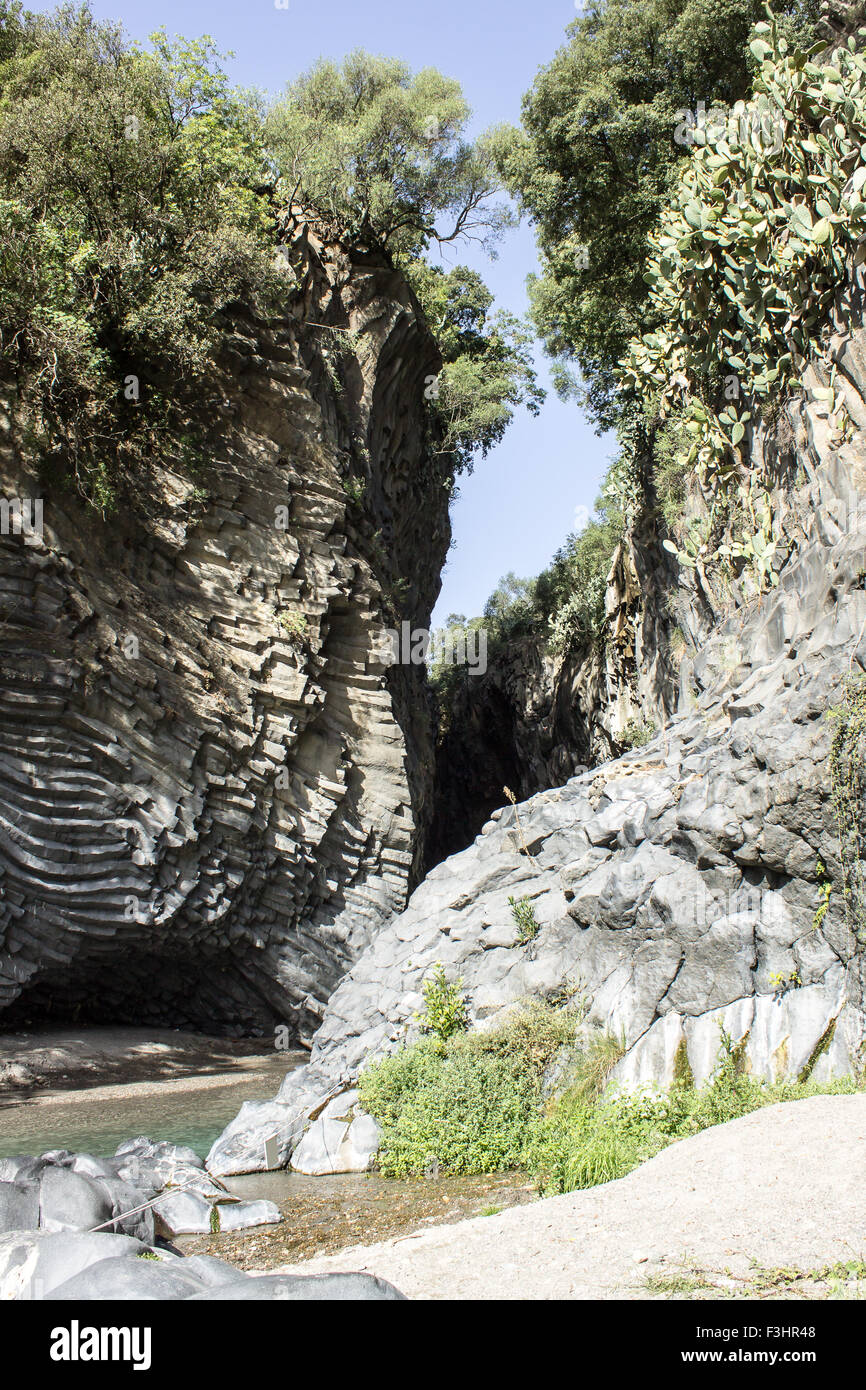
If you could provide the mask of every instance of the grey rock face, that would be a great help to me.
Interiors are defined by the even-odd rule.
[[[623,1083],[668,1082],[686,1059],[698,1083],[713,1071],[722,1029],[746,1043],[747,1066],[771,1080],[809,1075],[817,1080],[848,1073],[865,1037],[863,957],[847,916],[828,764],[833,726],[828,717],[850,675],[866,671],[866,513],[849,479],[866,480],[861,445],[850,445],[833,478],[829,452],[812,482],[819,498],[836,497],[834,507],[818,506],[811,532],[783,569],[778,589],[717,625],[692,666],[693,689],[686,706],[649,745],[496,813],[470,847],[433,868],[403,911],[383,928],[333,993],[307,1069],[288,1075],[269,1118],[282,1124],[282,1147],[291,1149],[305,1123],[310,1151],[323,1150],[322,1099],[336,1086],[347,1091],[366,1062],[411,1040],[424,979],[438,961],[463,985],[473,1026],[488,1028],[526,997],[584,995],[590,1024],[624,1036],[626,1052],[615,1074]],[[236,1124],[216,1143],[208,1161],[240,1172],[259,1142],[253,1126],[240,1135]],[[507,899],[529,896],[542,929],[530,944],[519,949]],[[819,860],[833,882],[824,916]]]
[[[0,1008],[10,1023],[47,1005],[83,1018],[190,1026],[201,1031],[267,1032],[282,1024],[302,1040],[312,1036],[334,984],[385,919],[404,906],[429,808],[433,743],[420,668],[382,665],[380,635],[400,617],[426,626],[450,538],[443,464],[426,452],[424,379],[441,365],[412,293],[382,256],[351,257],[307,221],[287,227],[287,249],[301,288],[287,293],[284,319],[265,325],[239,322],[226,362],[224,413],[199,487],[156,461],[143,493],[106,523],[60,492],[44,496],[44,537],[0,537],[0,738]],[[20,468],[14,400],[0,414],[13,431],[0,432],[0,493],[8,497],[45,494]],[[324,325],[339,330],[347,350],[337,359]]]
[[[205,1256],[185,1257],[150,1248],[136,1240],[110,1234],[52,1233],[41,1231],[18,1231],[0,1235],[0,1300],[87,1301],[152,1301],[156,1300],[303,1301],[396,1300],[405,1297],[383,1279],[360,1273],[331,1274],[320,1276],[251,1276],[217,1259]]]
[[[117,1259],[127,1255],[136,1256],[147,1248],[141,1242],[125,1236],[74,1232],[52,1232],[27,1230],[0,1235],[0,1298],[14,1300],[44,1298],[55,1289],[97,1261]]]
[[[87,1301],[91,1300],[146,1301],[184,1299],[197,1296],[201,1289],[201,1280],[193,1275],[187,1275],[183,1268],[185,1261],[179,1260],[167,1262],[139,1257],[112,1258],[104,1259],[90,1265],[46,1294],[45,1301]]]
[[[736,609],[747,626],[757,593],[747,574],[720,582],[707,566],[690,571],[664,548],[665,531],[654,486],[652,448],[635,461],[640,496],[637,513],[612,558],[605,589],[604,641],[574,646],[561,656],[550,653],[545,632],[523,632],[496,647],[483,677],[457,683],[452,707],[437,744],[435,813],[426,845],[428,866],[466,847],[500,804],[505,784],[523,801],[625,751],[629,722],[655,729],[694,704],[696,694],[707,687],[705,644]],[[780,555],[818,541],[813,559],[851,525],[851,517],[866,492],[866,465],[862,433],[866,425],[866,337],[862,325],[866,271],[860,266],[840,294],[827,328],[825,351],[806,370],[803,395],[790,400],[770,424],[755,423],[750,443],[751,469],[769,483],[775,516],[781,521]],[[826,411],[812,396],[812,387],[826,386],[835,363],[849,415],[860,433],[840,448],[830,438]],[[779,651],[788,631],[779,609],[751,654],[752,669]],[[731,676],[737,651],[731,643],[721,657]]]
[[[49,1164],[43,1172],[40,1183],[39,1226],[50,1231],[88,1231],[110,1219],[113,1214],[113,1204],[104,1190],[96,1182],[66,1168]]]
[[[379,1145],[379,1126],[358,1107],[356,1090],[337,1097],[331,1101],[307,1130],[292,1155],[291,1166],[294,1170],[309,1175],[318,1175],[368,1171]]]

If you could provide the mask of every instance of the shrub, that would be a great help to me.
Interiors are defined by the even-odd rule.
[[[554,1053],[573,1038],[580,1011],[572,1006],[557,1010],[543,1004],[531,1004],[517,1010],[504,1024],[487,1032],[454,1035],[447,1043],[427,1038],[368,1067],[359,1078],[360,1104],[383,1127],[378,1159],[381,1170],[390,1177],[420,1174],[435,1155],[440,1171],[448,1173],[491,1172],[521,1166],[527,1139],[538,1118],[543,1074]]]
[[[619,741],[625,749],[634,749],[642,747],[651,741],[655,733],[654,726],[650,723],[632,717],[627,723],[620,736]]]
[[[771,1085],[747,1074],[745,1063],[746,1036],[735,1043],[723,1029],[715,1071],[707,1085],[696,1089],[686,1055],[678,1057],[675,1084],[668,1093],[651,1087],[603,1092],[612,1068],[623,1053],[623,1040],[606,1031],[585,1042],[574,1085],[554,1103],[543,1104],[543,1081],[548,1065],[563,1047],[573,1044],[584,1005],[556,1008],[534,1001],[517,1009],[505,1023],[487,1032],[459,1033],[445,1042],[429,1037],[367,1067],[359,1079],[360,1104],[382,1127],[378,1164],[385,1175],[398,1177],[421,1174],[435,1157],[440,1173],[467,1174],[522,1168],[533,1175],[541,1192],[560,1193],[618,1179],[674,1141],[768,1105],[802,1099],[815,1094],[855,1092],[858,1082],[849,1077],[819,1086],[806,1078]]]
[[[365,1071],[360,1084],[361,1104],[384,1128],[377,1161],[384,1174],[397,1177],[421,1173],[434,1155],[440,1171],[454,1174],[491,1172],[518,1167],[523,1153],[526,1131],[532,1120],[537,1099],[536,1088],[516,1060],[459,1046],[443,1054],[432,1040],[424,1040]]]
[[[756,25],[750,47],[758,66],[753,97],[695,130],[693,150],[651,243],[646,276],[655,328],[632,341],[625,362],[624,382],[665,418],[673,412],[692,441],[686,460],[714,506],[701,544],[679,551],[689,564],[710,557],[709,542],[718,499],[740,497],[748,525],[742,538],[716,553],[749,560],[761,580],[773,583],[772,557],[778,541],[762,488],[742,485],[752,430],[767,401],[798,390],[804,366],[822,342],[836,294],[846,279],[849,257],[861,262],[866,221],[865,174],[861,151],[866,139],[866,60],[853,37],[824,63],[826,44],[791,51],[774,20]],[[813,392],[825,406],[838,442],[850,427],[833,368],[826,384]]]
[[[568,1093],[534,1130],[527,1145],[526,1162],[543,1192],[564,1192],[619,1178],[666,1147],[669,1143],[775,1103],[798,1100],[814,1094],[847,1093],[856,1089],[856,1082],[850,1077],[823,1085],[801,1080],[769,1084],[745,1072],[744,1059],[746,1037],[736,1043],[723,1031],[715,1071],[710,1081],[699,1090],[692,1085],[690,1069],[680,1066],[679,1084],[666,1093],[649,1087],[629,1092],[618,1091],[595,1105],[576,1089]]]
[[[576,1069],[573,1093],[583,1099],[594,1101],[602,1094],[613,1069],[625,1054],[626,1046],[624,1034],[617,1035],[609,1031],[602,1031],[591,1034],[584,1043],[581,1058]]]
[[[290,642],[297,647],[302,647],[309,639],[309,621],[306,614],[298,611],[283,611],[278,614],[278,621]]]
[[[466,1028],[467,1024],[466,1004],[461,991],[462,981],[448,982],[442,963],[436,963],[432,973],[423,983],[422,990],[425,1003],[425,1013],[418,1018],[423,1032],[435,1034],[441,1042],[445,1042],[454,1034]]]
[[[21,13],[8,33],[0,86],[0,369],[16,378],[29,421],[33,450],[55,474],[106,511],[126,463],[145,467],[154,450],[156,432],[181,455],[184,420],[181,398],[201,404],[203,385],[221,343],[228,309],[241,298],[255,309],[274,308],[285,285],[272,267],[272,210],[263,185],[257,102],[231,89],[209,40],[170,42],[159,32],[149,53],[127,42],[118,26],[97,22],[86,8],[65,7],[50,16]]]

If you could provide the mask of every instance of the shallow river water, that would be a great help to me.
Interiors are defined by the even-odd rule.
[[[141,1135],[190,1146],[203,1157],[230,1120],[234,1118],[244,1100],[269,1098],[276,1094],[284,1074],[304,1059],[304,1054],[285,1054],[256,1061],[255,1068],[233,1076],[218,1075],[201,1078],[168,1079],[107,1086],[93,1086],[46,1096],[36,1093],[21,1099],[11,1096],[0,1098],[0,1157],[20,1153],[40,1153],[54,1147],[112,1157],[121,1141]]]
[[[371,1174],[307,1177],[288,1170],[228,1178],[227,1187],[241,1197],[266,1197],[278,1204],[284,1219],[280,1224],[236,1233],[176,1237],[174,1243],[188,1253],[214,1253],[242,1268],[263,1269],[338,1250],[350,1245],[403,1236],[427,1226],[493,1212],[534,1198],[535,1192],[523,1174],[510,1174],[402,1180]],[[54,1147],[111,1157],[121,1141],[140,1135],[192,1146],[202,1157],[245,1100],[273,1097],[285,1072],[304,1062],[304,1053],[249,1059],[250,1070],[230,1077],[223,1074],[99,1085],[44,1094],[0,1095],[0,1157],[20,1153],[38,1154]]]

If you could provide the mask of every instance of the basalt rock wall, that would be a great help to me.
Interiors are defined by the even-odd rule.
[[[9,1023],[39,1017],[150,1023],[231,1032],[268,1030],[283,1023],[303,1042],[314,1032],[333,986],[385,919],[402,908],[418,871],[431,794],[432,740],[423,672],[413,666],[382,666],[380,631],[403,618],[427,626],[449,540],[446,488],[429,444],[422,391],[440,359],[412,294],[382,254],[352,250],[297,211],[287,221],[280,251],[286,278],[285,314],[267,323],[239,317],[226,341],[218,421],[211,421],[212,452],[195,476],[155,459],[135,501],[102,518],[65,491],[46,491],[23,463],[14,389],[3,400],[0,494],[43,498],[43,534],[0,536],[0,1007]]]
[[[831,748],[840,719],[852,719],[856,746],[863,720],[849,693],[866,687],[866,333],[848,320],[806,374],[804,397],[786,408],[784,435],[755,435],[754,453],[778,450],[780,471],[795,466],[795,482],[783,490],[791,547],[774,590],[748,598],[745,590],[715,619],[700,576],[681,592],[695,623],[691,656],[679,662],[675,707],[646,746],[582,772],[513,806],[498,807],[470,846],[433,867],[401,913],[381,930],[332,995],[307,1067],[288,1076],[274,1101],[247,1105],[213,1148],[208,1162],[217,1174],[264,1166],[263,1134],[277,1136],[281,1162],[287,1161],[329,1097],[345,1122],[345,1096],[367,1062],[416,1038],[425,980],[438,962],[462,986],[472,1027],[488,1028],[526,999],[585,1000],[585,1027],[611,1032],[625,1047],[614,1077],[627,1085],[690,1075],[701,1084],[714,1070],[723,1030],[739,1046],[744,1067],[764,1078],[825,1080],[861,1070],[866,1049],[866,904],[857,853],[866,823],[861,754],[854,758],[847,790],[847,831],[841,836]],[[855,434],[841,446],[812,388],[826,382],[832,360],[842,378]],[[521,944],[510,900],[524,898],[531,905],[538,932]],[[656,676],[641,656],[637,628],[637,680],[651,702]]]

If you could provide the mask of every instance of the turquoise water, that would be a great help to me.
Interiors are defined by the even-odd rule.
[[[104,1156],[113,1156],[120,1142],[143,1134],[153,1139],[188,1145],[203,1157],[245,1100],[270,1099],[275,1095],[283,1075],[292,1067],[285,1057],[270,1070],[235,1079],[226,1085],[197,1090],[162,1089],[150,1094],[97,1098],[96,1093],[84,1091],[70,1097],[0,1106],[0,1158],[23,1153],[38,1154],[54,1147]]]

